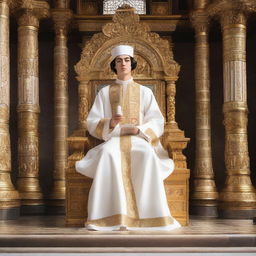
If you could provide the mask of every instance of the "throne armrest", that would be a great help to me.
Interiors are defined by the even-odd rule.
[[[71,136],[67,138],[68,150],[69,154],[68,159],[67,169],[66,171],[67,173],[71,173],[75,172],[75,162],[80,160],[84,157],[86,153],[89,149],[90,148],[90,144],[88,136],[86,136],[86,132],[83,130],[76,130]]]
[[[173,127],[169,125],[166,125],[165,130],[163,141],[164,141],[164,146],[168,152],[170,158],[172,158],[175,164],[175,169],[185,169],[187,168],[186,163],[186,158],[182,152],[187,146],[187,142],[188,143],[190,139],[184,136],[184,132],[177,127],[175,126]]]

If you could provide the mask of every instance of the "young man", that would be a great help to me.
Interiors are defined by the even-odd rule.
[[[100,90],[91,109],[87,119],[87,127],[90,134],[95,137],[106,141],[89,151],[84,158],[76,163],[76,171],[93,179],[92,187],[89,194],[88,211],[88,219],[85,225],[88,229],[96,230],[171,230],[181,225],[172,217],[169,210],[164,187],[163,180],[170,175],[174,168],[173,161],[168,157],[168,153],[164,150],[159,140],[164,130],[164,119],[151,90],[134,82],[131,73],[137,64],[133,57],[134,48],[127,45],[119,45],[112,49],[112,56],[111,69],[118,75],[114,85],[107,86]]]

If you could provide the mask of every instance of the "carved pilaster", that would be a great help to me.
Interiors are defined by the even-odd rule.
[[[79,92],[79,122],[78,127],[79,125],[79,130],[86,130],[86,119],[88,115],[89,111],[89,104],[88,100],[89,98],[89,94],[88,81],[84,80],[80,82],[79,87],[78,94]]]
[[[189,143],[189,138],[186,138],[183,131],[179,129],[178,125],[175,119],[175,114],[176,110],[175,105],[176,87],[175,83],[178,77],[179,66],[176,74],[170,77],[165,78],[166,82],[167,102],[167,121],[165,125],[165,130],[163,138],[163,146],[167,149],[169,156],[173,159],[175,166],[174,173],[171,178],[170,176],[165,180],[165,184],[167,196],[171,193],[168,192],[171,191],[172,184],[171,180],[174,176],[176,180],[177,175],[185,175],[187,183],[183,184],[188,192],[188,188],[189,170],[187,169],[186,158],[182,152],[187,146],[188,141]],[[188,212],[188,204],[184,206],[184,210]],[[175,207],[169,203],[169,208]],[[185,224],[188,225],[188,219]]]
[[[10,62],[9,39],[9,1],[2,0],[0,3],[0,219],[6,219],[17,218],[19,215],[19,211],[20,203],[18,191],[14,187],[11,181],[10,172],[11,174],[11,150],[10,145],[9,122],[10,88]]]
[[[67,37],[67,29],[72,15],[71,11],[64,9],[54,9],[52,12],[52,18],[54,23],[55,31],[54,63],[54,102],[55,106],[54,123],[55,130],[54,145],[54,164],[53,181],[54,179],[53,190],[50,196],[49,206],[54,207],[53,211],[64,212],[65,198],[65,171],[67,159],[67,147],[66,140],[68,132],[68,60]]]
[[[209,13],[216,15],[220,18],[223,35],[223,61],[224,103],[223,107],[225,131],[225,160],[227,177],[226,178],[225,186],[221,191],[219,200],[220,216],[228,218],[247,218],[255,215],[256,207],[256,194],[251,182],[250,173],[248,147],[247,126],[247,118],[248,112],[247,107],[246,72],[246,27],[247,13],[251,10],[250,1],[240,1],[232,2],[223,0],[217,2],[209,8]]]
[[[18,188],[21,196],[22,208],[21,207],[23,213],[41,213],[44,209],[43,197],[39,183],[39,154],[38,121],[40,109],[39,104],[39,87],[38,64],[38,35],[39,19],[47,17],[49,6],[45,2],[39,1],[22,1],[22,8],[17,12],[18,18],[18,88],[18,129],[18,158],[19,170],[17,182]]]
[[[218,195],[214,179],[214,174],[212,164],[211,139],[211,126],[210,122],[211,118],[210,111],[210,92],[209,69],[209,51],[208,36],[209,24],[208,16],[204,13],[206,12],[198,10],[191,13],[191,20],[195,30],[196,45],[195,46],[195,77],[196,99],[196,151],[195,166],[193,178],[193,192],[191,198],[191,213],[196,215],[216,217],[217,215],[217,201]]]
[[[167,80],[166,90],[167,94],[167,123],[172,123],[174,125],[175,122],[176,124],[175,117],[175,111],[176,113],[175,105],[176,89],[175,80],[169,79],[171,80]]]

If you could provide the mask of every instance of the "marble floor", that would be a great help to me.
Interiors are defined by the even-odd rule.
[[[230,255],[234,256],[243,255],[256,255],[256,227],[251,220],[234,220],[212,219],[205,219],[191,218],[188,226],[170,232],[164,231],[160,232],[130,231],[116,231],[108,232],[88,231],[84,228],[66,227],[64,216],[24,216],[16,220],[0,221],[0,255],[2,256],[8,253],[8,256],[25,255],[31,254],[40,256],[45,254],[54,255],[60,255],[64,252],[66,256],[73,255],[127,255],[158,255],[160,252],[162,256],[167,255],[177,255],[181,256],[186,255],[192,256],[197,255]]]

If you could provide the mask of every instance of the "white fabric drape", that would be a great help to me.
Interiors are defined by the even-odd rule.
[[[121,227],[125,227],[131,230],[171,230],[180,226],[180,225],[171,215],[169,210],[164,187],[163,180],[170,175],[174,168],[173,161],[168,157],[168,153],[164,150],[158,138],[163,134],[164,126],[164,119],[151,90],[146,87],[139,85],[139,118],[137,126],[141,132],[136,136],[120,136],[120,130],[123,124],[117,125],[113,130],[109,129],[109,122],[112,116],[111,104],[109,94],[110,86],[107,86],[100,90],[91,109],[87,119],[87,124],[88,130],[91,135],[104,140],[103,143],[88,151],[85,157],[76,163],[76,171],[93,179],[92,187],[89,194],[87,227],[97,230],[115,230]],[[120,84],[125,92],[122,97],[129,96],[131,86],[133,80],[127,85]]]

